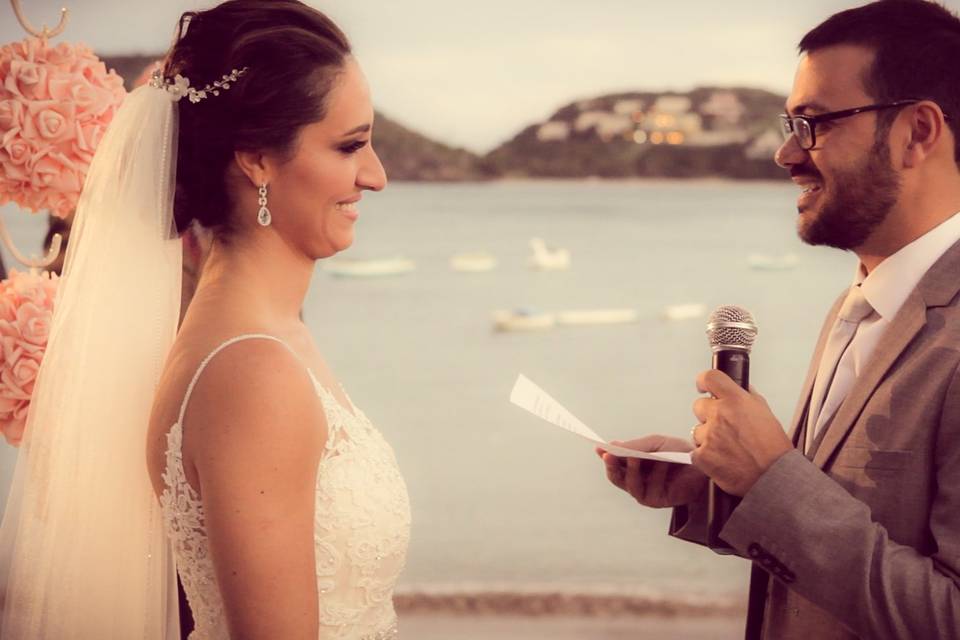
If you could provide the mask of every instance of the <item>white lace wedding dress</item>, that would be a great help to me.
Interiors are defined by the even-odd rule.
[[[308,369],[324,408],[330,434],[319,466],[316,487],[314,538],[319,602],[320,634],[321,639],[380,640],[397,637],[397,623],[392,601],[393,588],[403,567],[410,534],[410,511],[406,488],[391,448],[362,412],[342,406]],[[183,471],[181,448],[183,416],[192,391],[205,366],[219,351],[240,340],[258,338],[283,342],[267,334],[247,334],[227,340],[202,361],[187,390],[177,423],[168,431],[164,490],[160,499],[164,515],[165,527],[172,544],[180,577],[195,619],[195,629],[189,640],[227,640],[229,636],[205,531],[203,510],[199,494],[188,482]]]

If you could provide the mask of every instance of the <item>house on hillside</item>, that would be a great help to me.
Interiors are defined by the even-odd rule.
[[[598,137],[605,141],[621,136],[634,129],[634,123],[631,116],[607,111],[594,110],[581,113],[574,122],[574,130],[579,133],[587,132],[592,129]]]
[[[710,94],[709,98],[699,107],[699,112],[709,119],[711,129],[728,129],[737,128],[746,112],[746,108],[734,91],[724,90],[717,90]]]
[[[666,95],[657,98],[650,110],[646,112],[638,124],[638,130],[646,134],[645,136],[636,136],[637,141],[648,140],[654,144],[666,143],[675,145],[688,143],[689,139],[698,135],[702,130],[702,123],[700,115],[692,110],[692,102],[687,96]]]
[[[767,129],[753,140],[745,150],[745,154],[748,158],[759,160],[772,159],[775,153],[783,143],[783,134],[776,130],[772,129]]]
[[[538,141],[543,142],[560,141],[565,140],[569,137],[570,131],[570,124],[564,121],[549,121],[539,126],[536,134]]]

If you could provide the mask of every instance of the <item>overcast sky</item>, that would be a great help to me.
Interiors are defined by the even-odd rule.
[[[630,90],[689,89],[699,85],[744,85],[788,93],[796,61],[796,44],[805,32],[836,11],[861,3],[857,0],[808,0],[804,3],[765,0],[313,0],[308,3],[328,13],[347,33],[371,83],[377,108],[408,126],[437,139],[477,151],[489,150],[532,122],[540,121],[571,100],[612,92]],[[62,39],[85,42],[102,54],[162,52],[168,47],[177,18],[182,11],[213,6],[214,0],[21,0],[26,15],[36,25],[55,22],[60,5],[71,9],[70,25]],[[6,1],[0,0],[0,41],[7,42],[23,36]],[[960,0],[947,0],[946,5],[957,11]]]

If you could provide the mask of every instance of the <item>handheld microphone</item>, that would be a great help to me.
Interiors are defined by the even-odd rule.
[[[713,354],[712,367],[726,374],[744,389],[749,391],[749,355],[757,334],[758,330],[751,313],[741,307],[733,305],[724,305],[717,308],[711,315],[708,321],[706,334]],[[716,552],[722,554],[734,554],[735,550],[718,535],[741,499],[724,492],[711,479],[709,486],[707,522],[707,545]]]

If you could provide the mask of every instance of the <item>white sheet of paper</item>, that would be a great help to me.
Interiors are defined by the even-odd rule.
[[[691,464],[690,454],[683,452],[659,452],[653,453],[643,452],[611,444],[578,419],[558,402],[521,373],[517,379],[510,395],[510,402],[556,426],[578,435],[592,442],[604,450],[621,457],[630,457],[685,464]]]

